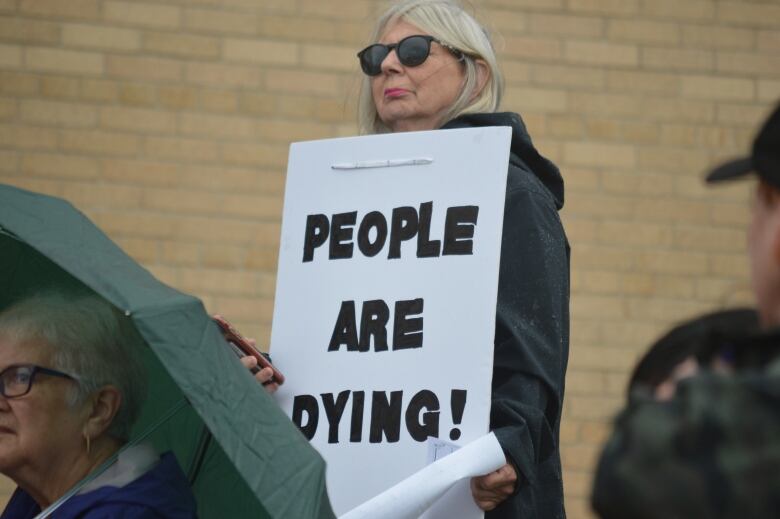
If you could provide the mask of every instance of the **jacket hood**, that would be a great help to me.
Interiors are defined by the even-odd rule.
[[[538,152],[534,145],[523,121],[519,114],[508,112],[501,112],[497,113],[482,113],[464,114],[445,124],[441,129],[453,129],[492,126],[508,126],[512,128],[512,136],[510,150],[510,163],[529,171],[539,179],[554,197],[557,209],[562,209],[564,202],[564,184],[563,179],[557,166]]]

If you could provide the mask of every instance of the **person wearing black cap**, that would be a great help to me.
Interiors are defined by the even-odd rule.
[[[633,398],[615,420],[615,428],[599,460],[591,497],[592,506],[601,519],[659,519],[673,517],[740,519],[763,519],[777,516],[780,509],[780,354],[780,190],[780,109],[778,105],[758,134],[750,156],[733,160],[714,169],[707,177],[708,184],[755,174],[758,178],[748,237],[752,282],[763,332],[730,337],[728,341],[713,341],[705,346],[729,351],[733,373],[725,374],[705,370],[680,382],[673,397],[663,402],[653,398]]]
[[[714,169],[706,178],[708,183],[717,183],[740,178],[754,174],[758,176],[755,201],[752,207],[752,217],[748,235],[752,280],[752,286],[760,316],[762,326],[766,328],[780,325],[780,106],[778,106],[769,118],[755,139],[751,155],[728,162]]]

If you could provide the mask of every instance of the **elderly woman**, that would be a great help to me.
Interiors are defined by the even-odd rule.
[[[158,457],[150,447],[138,446],[120,450],[127,441],[145,395],[144,373],[137,351],[140,338],[128,319],[95,295],[45,293],[23,300],[0,313],[0,472],[13,480],[18,486],[1,517],[17,519],[32,518],[55,502],[102,464],[119,453],[117,462],[78,489],[77,494],[64,501],[53,516],[59,518],[93,518],[116,517],[139,518],[195,518],[195,503],[185,476],[171,453]]]
[[[358,54],[364,75],[359,108],[359,121],[362,133],[376,133],[508,125],[513,131],[505,205],[497,307],[491,421],[490,425],[505,452],[507,464],[495,472],[472,481],[472,491],[477,504],[492,518],[564,518],[559,448],[559,426],[568,353],[569,247],[557,211],[563,206],[563,180],[556,166],[537,152],[519,114],[497,112],[503,87],[495,53],[486,30],[460,6],[451,0],[409,0],[394,5],[378,20],[370,44]]]

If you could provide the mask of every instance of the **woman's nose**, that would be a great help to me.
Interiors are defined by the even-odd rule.
[[[387,56],[384,59],[381,64],[381,69],[382,73],[387,74],[392,73],[396,73],[400,71],[402,66],[397,56],[396,49],[391,49]]]

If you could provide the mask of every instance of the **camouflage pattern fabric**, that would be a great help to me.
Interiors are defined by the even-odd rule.
[[[761,519],[780,517],[780,359],[776,359],[760,370],[745,371],[732,375],[703,374],[682,382],[674,398],[666,403],[647,399],[634,401],[617,417],[614,432],[606,446],[598,466],[592,497],[592,505],[602,519],[706,519],[710,518]]]

